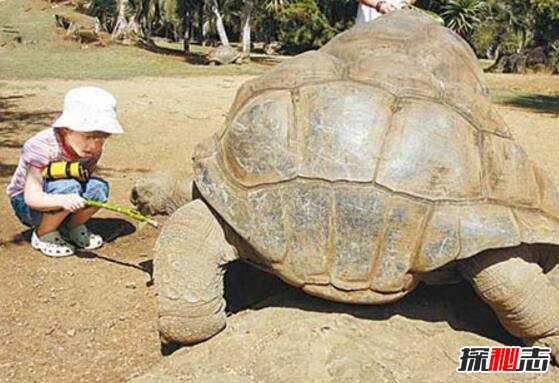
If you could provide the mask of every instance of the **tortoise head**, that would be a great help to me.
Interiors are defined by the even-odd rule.
[[[130,193],[130,201],[143,215],[171,214],[179,208],[192,200],[192,176],[179,172],[155,172],[146,177],[136,181]]]
[[[156,176],[158,177],[148,177],[136,181],[130,193],[130,201],[136,208],[140,212],[145,215],[171,214],[175,209],[171,209],[169,201],[170,197],[168,189],[168,182],[166,182],[164,177]]]

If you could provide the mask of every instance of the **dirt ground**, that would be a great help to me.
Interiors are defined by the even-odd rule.
[[[14,217],[7,198],[0,198],[0,341],[0,382],[40,382],[123,381],[147,370],[161,359],[159,343],[155,326],[155,303],[152,276],[151,250],[158,232],[149,226],[139,231],[134,223],[114,214],[102,212],[92,224],[110,241],[100,250],[64,259],[50,259],[33,250],[28,243],[29,233]],[[114,93],[119,101],[118,113],[126,131],[124,135],[109,139],[98,175],[108,178],[111,185],[111,202],[128,205],[128,193],[135,179],[157,169],[174,169],[190,171],[190,154],[196,143],[212,134],[222,123],[237,89],[248,77],[151,78],[111,81],[72,81],[52,80],[30,81],[0,81],[0,186],[4,190],[17,163],[21,146],[32,134],[47,127],[60,110],[64,93],[75,85],[96,84]],[[548,171],[559,186],[559,115],[554,112],[499,106],[501,112],[519,142],[533,159]],[[489,77],[490,85],[512,89],[529,87],[530,92],[559,93],[559,77],[510,75]]]

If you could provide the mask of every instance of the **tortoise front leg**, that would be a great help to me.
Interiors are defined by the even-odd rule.
[[[476,256],[459,262],[459,269],[464,277],[469,280],[480,297],[492,307],[504,327],[513,335],[521,338],[529,345],[535,344],[549,346],[552,350],[552,355],[557,363],[559,356],[559,291],[543,272],[541,267],[535,262],[533,251],[527,246],[519,246],[509,249],[490,250]]]
[[[172,343],[191,344],[205,340],[215,335],[225,327],[226,321],[223,279],[224,265],[237,257],[235,249],[227,243],[221,226],[203,201],[195,200],[177,210],[165,225],[155,247],[154,264],[154,276],[157,294],[158,318],[158,329],[163,343]]]

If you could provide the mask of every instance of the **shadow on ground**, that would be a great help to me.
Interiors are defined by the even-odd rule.
[[[559,96],[535,95],[521,95],[504,93],[495,95],[494,101],[500,104],[527,109],[534,112],[559,114]]]
[[[28,97],[33,97],[35,94],[27,94],[23,95],[6,95],[0,96],[0,148],[21,148],[26,140],[35,133],[51,125],[52,122],[59,113],[58,111],[36,111],[30,112],[20,105],[21,101]]]
[[[140,48],[148,51],[154,53],[177,57],[183,57],[188,64],[197,65],[207,65],[208,61],[204,54],[190,53],[186,54],[184,51],[180,51],[175,49],[167,48],[159,46],[152,42],[140,40],[135,45]]]
[[[87,226],[94,232],[102,236],[105,243],[111,242],[118,238],[129,235],[135,232],[136,230],[135,226],[126,220],[115,218],[93,218],[88,221]],[[27,229],[15,235],[9,240],[2,243],[4,245],[20,245],[31,242],[32,229]]]
[[[454,330],[471,332],[509,345],[519,345],[520,340],[510,335],[501,325],[491,308],[481,301],[471,286],[467,282],[449,285],[429,286],[421,284],[417,289],[401,300],[394,303],[376,306],[340,304],[309,296],[301,291],[282,282],[279,278],[257,269],[241,261],[228,264],[225,282],[225,292],[228,313],[235,313],[247,308],[256,310],[268,307],[289,307],[307,311],[349,314],[357,318],[379,321],[385,320],[397,315],[429,322],[447,322]]]

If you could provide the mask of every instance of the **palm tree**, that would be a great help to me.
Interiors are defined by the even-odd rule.
[[[272,12],[277,13],[280,11],[292,2],[294,0],[264,0],[263,4],[263,8],[268,11],[274,11]]]
[[[481,0],[449,0],[443,7],[443,12],[441,15],[445,21],[447,27],[453,30],[469,41],[473,30],[476,24],[480,21],[479,16],[486,8],[485,2]]]

